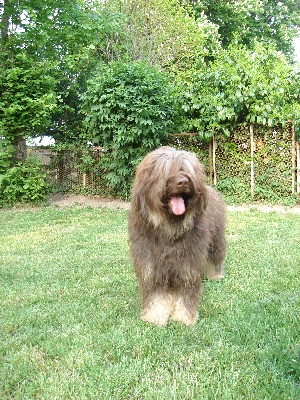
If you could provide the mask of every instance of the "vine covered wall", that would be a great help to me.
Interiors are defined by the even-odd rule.
[[[200,142],[198,136],[184,135],[175,135],[169,143],[175,147],[192,151],[197,154],[206,169],[210,184],[214,184],[222,193],[225,199],[230,202],[264,201],[277,203],[282,202],[288,204],[297,200],[297,188],[299,193],[299,180],[297,185],[296,172],[293,168],[292,158],[295,157],[295,166],[297,155],[293,154],[292,143],[292,127],[289,123],[285,128],[277,127],[273,128],[259,127],[254,130],[253,159],[251,155],[251,146],[249,126],[241,126],[228,137],[214,135],[214,147],[212,142]],[[251,194],[251,168],[253,164],[254,190]],[[293,174],[295,178],[294,190],[292,190]],[[212,153],[215,146],[215,154]]]
[[[285,129],[275,128],[262,128],[254,129],[253,166],[254,168],[254,187],[253,196],[255,200],[265,200],[271,202],[278,202],[280,199],[291,196],[292,158],[292,146],[291,127],[289,124]],[[241,201],[247,201],[251,195],[251,165],[252,161],[251,152],[251,146],[249,132],[249,127],[243,126],[232,135],[228,140],[217,138],[216,163],[216,168],[218,176],[217,185],[221,192],[229,198],[232,194],[239,197]]]

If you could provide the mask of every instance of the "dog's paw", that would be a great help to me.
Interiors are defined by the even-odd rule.
[[[186,308],[181,300],[178,300],[175,305],[174,309],[171,315],[172,320],[176,322],[182,323],[188,326],[194,326],[197,321],[198,317],[198,313],[196,310],[192,312]]]
[[[157,326],[163,326],[167,325],[169,316],[169,314],[165,312],[162,308],[160,309],[157,307],[146,311],[142,311],[141,318],[144,322],[149,323],[155,324]]]
[[[192,316],[187,314],[185,315],[173,313],[171,316],[172,320],[175,322],[182,323],[186,325],[187,326],[194,326],[196,323],[198,319],[198,313]]]
[[[208,280],[216,280],[223,279],[224,277],[224,267],[223,265],[219,266],[215,266],[211,264],[208,264],[204,273],[204,274]]]
[[[224,273],[214,273],[212,274],[206,274],[206,278],[209,280],[219,280],[224,278]]]
[[[144,306],[141,315],[141,319],[145,322],[152,323],[158,326],[162,326],[167,325],[170,314],[173,307],[173,299],[171,295],[167,292],[162,291],[158,291],[153,294],[149,300]]]

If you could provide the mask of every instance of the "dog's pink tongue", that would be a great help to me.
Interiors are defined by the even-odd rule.
[[[183,198],[180,196],[171,196],[171,197],[169,201],[169,205],[174,215],[180,215],[184,214],[185,210],[185,206]]]

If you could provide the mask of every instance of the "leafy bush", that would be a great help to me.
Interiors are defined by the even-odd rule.
[[[128,196],[135,167],[147,152],[167,142],[167,136],[172,127],[175,113],[175,99],[173,89],[166,76],[157,69],[140,62],[128,63],[114,62],[100,68],[89,82],[88,90],[82,97],[83,102],[82,111],[85,115],[85,123],[87,131],[86,139],[104,147],[105,151],[100,164],[104,168],[107,184],[111,189],[111,193],[126,198]]]
[[[46,175],[37,160],[29,158],[23,163],[18,163],[13,167],[8,169],[6,173],[0,175],[0,206],[9,205],[21,202],[22,203],[38,203],[45,200],[48,192],[49,192],[49,186],[46,182]]]
[[[218,181],[217,185],[217,189],[221,192],[226,203],[230,204],[234,203],[239,204],[246,203],[251,201],[250,190],[250,183],[248,184],[242,180],[242,178],[232,176],[234,177],[228,177]]]
[[[12,161],[14,149],[13,150],[13,146],[7,143],[3,140],[0,140],[0,176],[6,172],[10,166]]]
[[[22,132],[21,137],[34,133],[41,132],[43,128],[49,125],[52,113],[56,110],[57,102],[56,96],[54,90],[56,82],[54,78],[49,75],[49,66],[46,61],[43,63],[37,63],[25,54],[17,54],[4,70],[0,74],[1,102],[0,103],[0,128],[1,134],[13,144]]]

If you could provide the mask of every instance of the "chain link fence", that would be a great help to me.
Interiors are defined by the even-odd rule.
[[[104,173],[101,169],[101,156],[104,151],[100,148],[94,148],[81,150],[75,149],[69,149],[57,150],[54,148],[28,148],[28,155],[34,156],[44,167],[48,174],[48,180],[52,187],[53,192],[66,193],[79,193],[102,194],[106,194],[107,189],[103,179]]]
[[[206,142],[200,141],[198,136],[189,134],[170,135],[169,145],[182,149],[193,151],[204,165],[208,176],[209,184],[215,184],[223,194],[244,197],[250,196],[250,183],[251,167],[254,167],[255,187],[255,195],[256,199],[270,200],[300,192],[300,152],[298,142],[293,147],[292,132],[292,127],[288,125],[285,129],[277,128],[256,129],[253,143],[255,156],[251,157],[251,146],[249,134],[249,127],[241,127],[228,138],[215,136],[213,141]],[[102,148],[78,149],[59,150],[54,148],[29,148],[28,153],[38,159],[48,172],[48,178],[53,192],[66,193],[110,195],[110,190],[105,179],[105,173],[101,166]]]

